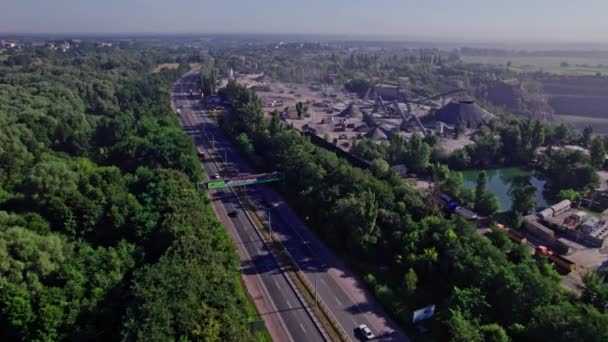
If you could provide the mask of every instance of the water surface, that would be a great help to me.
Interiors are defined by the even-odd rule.
[[[500,204],[500,211],[507,211],[511,209],[511,200],[509,193],[514,187],[529,184],[531,184],[536,187],[536,194],[539,207],[546,207],[547,203],[543,195],[545,181],[537,178],[531,172],[515,167],[503,168],[485,170],[488,179],[487,186],[487,190],[495,194]],[[463,172],[465,186],[472,188],[476,188],[476,180],[478,175],[481,170],[468,170]]]

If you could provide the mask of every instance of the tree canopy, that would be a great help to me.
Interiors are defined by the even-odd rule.
[[[0,66],[0,221],[0,339],[7,341],[60,340],[199,340],[246,341],[252,339],[243,307],[247,304],[238,277],[237,256],[228,236],[212,215],[206,194],[197,192],[194,183],[202,177],[193,142],[181,130],[174,114],[170,112],[169,90],[176,79],[188,70],[187,66],[152,72],[157,63],[180,61],[192,55],[192,51],[139,47],[96,48],[83,44],[66,52],[23,51]]]

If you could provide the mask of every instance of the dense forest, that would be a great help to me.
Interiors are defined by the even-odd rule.
[[[231,101],[233,106],[230,116],[223,121],[223,126],[249,160],[261,170],[285,172],[285,181],[278,188],[301,216],[309,218],[309,225],[356,269],[377,298],[398,322],[416,336],[410,322],[412,311],[425,305],[437,304],[439,311],[433,324],[433,339],[459,341],[608,341],[608,287],[596,276],[587,276],[582,298],[578,299],[561,289],[559,275],[543,256],[531,256],[521,245],[513,245],[503,231],[493,230],[489,238],[479,236],[471,224],[457,217],[446,217],[423,196],[404,182],[382,162],[375,162],[370,171],[354,167],[330,152],[314,145],[296,131],[283,124],[277,114],[267,119],[262,110],[259,98],[251,91],[232,82],[219,93]],[[409,159],[420,167],[428,167],[431,150],[420,137],[411,142],[402,142],[387,146],[387,154]],[[437,172],[442,171],[449,178],[449,168],[436,166]],[[423,153],[427,159],[421,161],[413,151]]]
[[[190,51],[137,46],[103,47],[84,44],[64,52],[45,49],[13,51],[0,65],[0,341],[67,340],[163,340],[246,341],[255,339],[248,330],[247,301],[239,280],[238,259],[230,239],[213,215],[206,194],[198,192],[194,184],[203,176],[192,141],[181,130],[175,115],[171,113],[169,91],[174,81],[190,67],[183,63],[176,69],[151,72],[158,63],[176,62],[197,62],[200,57]]]

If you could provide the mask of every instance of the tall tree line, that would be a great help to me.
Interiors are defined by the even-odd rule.
[[[189,68],[183,64],[176,70],[152,71],[156,63],[173,61],[182,57],[179,52],[158,48],[129,48],[97,49],[83,44],[81,48],[62,54],[25,51],[36,63],[0,65],[0,225],[0,339],[5,341],[24,340],[166,340],[245,341],[255,339],[247,329],[246,300],[240,287],[237,256],[228,236],[211,213],[207,196],[196,191],[194,183],[201,178],[201,171],[192,142],[182,131],[169,105],[169,91],[174,81]]]

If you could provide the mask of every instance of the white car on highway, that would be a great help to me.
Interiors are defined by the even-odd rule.
[[[368,340],[370,340],[374,338],[375,337],[374,335],[367,325],[363,324],[359,325],[358,328],[359,331],[362,335],[364,337]]]

